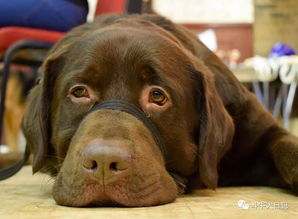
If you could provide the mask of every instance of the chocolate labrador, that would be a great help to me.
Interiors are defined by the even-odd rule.
[[[33,88],[22,125],[28,146],[34,154],[33,169],[34,173],[40,170],[54,176],[53,196],[57,204],[71,206],[89,206],[110,205],[133,206],[151,206],[172,202],[179,194],[199,188],[209,188],[214,189],[218,186],[257,185],[291,188],[297,192],[298,184],[298,138],[290,134],[275,121],[269,112],[264,109],[253,94],[248,91],[235,77],[231,71],[189,31],[183,27],[157,15],[107,15],[99,18],[93,23],[86,24],[74,29],[55,45],[42,67],[43,76],[38,84]]]

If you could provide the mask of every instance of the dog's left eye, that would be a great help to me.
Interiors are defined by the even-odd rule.
[[[86,88],[82,87],[77,87],[73,89],[71,93],[73,95],[77,98],[85,97],[89,97],[89,94]]]
[[[157,103],[155,104],[161,105],[165,104],[165,103],[167,100],[167,98],[165,94],[160,90],[159,90],[155,89],[157,90],[152,90],[150,93],[150,102]]]

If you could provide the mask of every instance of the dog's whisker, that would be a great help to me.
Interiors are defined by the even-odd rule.
[[[50,166],[51,165],[46,166],[42,168],[43,172],[50,173],[51,173],[52,176],[56,176],[56,175],[59,171],[60,167],[61,169],[62,164],[58,163],[58,164]]]
[[[184,177],[180,176],[177,174],[173,172],[170,172],[169,170],[169,174],[171,175],[178,186],[180,190],[180,193],[184,193],[184,191],[186,187],[187,182],[188,180]]]
[[[62,157],[60,157],[56,155],[47,155],[44,157],[49,158],[54,158],[60,161],[63,161],[65,159]]]
[[[54,177],[46,176],[48,177],[44,177],[42,182],[41,183],[41,189],[43,186],[52,185],[53,185],[55,181],[55,178]]]

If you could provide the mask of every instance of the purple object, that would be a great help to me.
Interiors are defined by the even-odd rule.
[[[296,53],[294,49],[290,46],[282,43],[276,43],[272,48],[270,53],[269,56],[270,57],[274,58],[275,57],[288,56],[295,55]]]

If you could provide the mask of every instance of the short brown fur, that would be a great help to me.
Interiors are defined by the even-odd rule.
[[[55,45],[43,66],[43,79],[32,91],[23,122],[23,129],[29,146],[34,154],[33,172],[40,170],[56,176],[53,195],[58,204],[74,206],[117,204],[128,206],[148,206],[172,202],[180,193],[197,188],[207,187],[214,189],[218,186],[251,185],[261,185],[291,188],[297,192],[298,174],[298,139],[283,129],[261,105],[253,94],[248,91],[234,76],[231,71],[188,30],[162,17],[154,15],[140,15],[128,16],[106,15],[91,24],[86,24],[74,29]],[[131,154],[129,174],[118,181],[104,186],[80,170],[84,152],[92,142],[100,147],[108,141],[117,150],[125,150]],[[85,115],[92,105],[74,105],[66,96],[70,84],[75,82],[89,84],[98,99],[93,104],[106,100],[119,99],[135,104],[148,114],[161,133],[167,153],[163,155],[154,142],[150,133],[143,124],[129,114],[107,110],[100,111]],[[145,87],[153,84],[161,86],[170,94],[172,105],[164,111],[158,113],[142,107],[139,97]],[[149,71],[146,77],[141,75]]]

